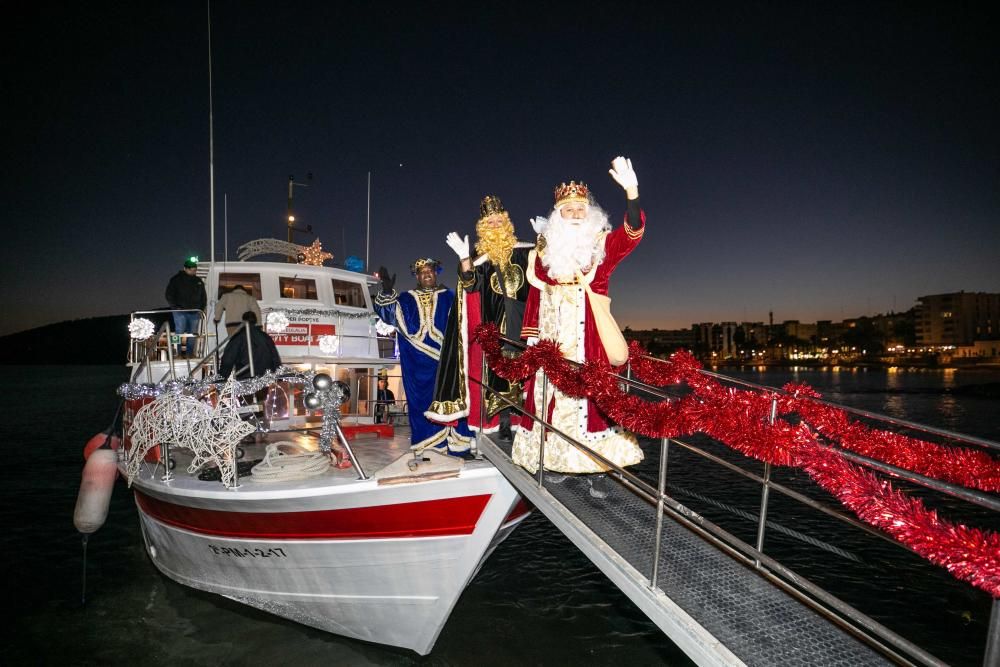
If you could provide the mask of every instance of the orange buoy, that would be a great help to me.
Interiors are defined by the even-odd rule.
[[[80,489],[74,513],[74,524],[79,532],[89,534],[98,530],[107,518],[113,486],[118,473],[117,464],[117,453],[109,449],[98,449],[91,452],[83,469]]]
[[[120,440],[117,436],[113,435],[108,440],[108,434],[104,432],[99,432],[92,437],[86,444],[83,453],[85,461],[89,459],[90,455],[96,450],[103,446],[106,441],[108,441],[112,450],[118,450],[120,446]]]

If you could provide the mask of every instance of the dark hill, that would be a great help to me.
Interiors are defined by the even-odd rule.
[[[128,352],[129,336],[128,329],[129,315],[113,315],[60,322],[0,337],[0,364],[23,364],[28,365],[51,364],[125,364]]]

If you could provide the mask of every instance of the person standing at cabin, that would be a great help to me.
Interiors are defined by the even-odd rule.
[[[479,344],[471,341],[471,335],[481,322],[493,322],[504,337],[518,340],[529,286],[525,277],[529,252],[534,244],[518,242],[508,213],[499,197],[488,195],[482,199],[476,228],[475,259],[470,256],[469,236],[463,238],[453,231],[445,240],[459,257],[459,289],[446,332],[436,383],[435,396],[427,414],[428,418],[439,423],[450,423],[465,415],[471,429],[491,433],[499,431],[501,439],[512,440],[512,425],[517,426],[519,418],[499,397],[521,404],[521,385],[503,379],[486,368],[486,383],[494,392],[487,392],[481,423],[481,400],[482,350]]]
[[[438,424],[428,420],[424,414],[432,400],[444,331],[455,296],[451,290],[437,284],[437,276],[441,269],[440,262],[430,258],[420,258],[411,265],[411,272],[417,279],[417,288],[398,294],[394,288],[395,275],[390,276],[386,267],[379,268],[380,290],[374,301],[374,308],[379,317],[397,330],[404,389],[409,406],[408,415],[411,432],[411,449],[418,452],[428,447],[447,448],[447,453],[458,456],[468,456],[471,444],[471,434],[463,418],[454,426]]]
[[[386,422],[389,409],[395,402],[395,398],[394,394],[387,386],[387,378],[379,377],[377,381],[377,387],[375,413],[375,423],[382,423]]]
[[[225,313],[226,319],[226,334],[230,336],[242,323],[242,315],[248,311],[255,313],[256,321],[260,322],[262,318],[258,302],[247,290],[243,285],[237,284],[232,289],[221,296],[216,304],[214,314],[214,322],[217,326]]]
[[[186,341],[186,356],[193,357],[199,325],[202,311],[207,307],[207,297],[204,281],[196,275],[198,264],[197,259],[192,257],[184,262],[182,269],[170,279],[165,292],[166,299],[171,309],[175,335],[192,334]],[[176,351],[177,357],[181,356],[181,345],[179,342]]]
[[[235,370],[237,380],[262,375],[266,372],[276,370],[281,366],[282,362],[274,341],[258,324],[257,318],[253,311],[248,311],[242,314],[242,321],[248,323],[248,330],[238,330],[231,340],[227,343],[220,362],[219,375],[227,379]],[[253,366],[251,374],[250,362],[252,358]]]
[[[629,159],[617,157],[608,173],[626,190],[627,211],[623,225],[612,230],[606,213],[592,200],[586,184],[572,181],[556,186],[554,207],[548,218],[536,219],[533,224],[540,235],[536,249],[531,252],[528,277],[531,288],[520,335],[531,345],[542,339],[557,342],[565,358],[580,363],[602,359],[618,366],[627,360],[627,346],[610,314],[608,294],[609,279],[621,260],[637,247],[645,231],[645,216],[639,205],[637,178]],[[563,394],[552,382],[548,382],[548,405],[542,407],[542,369],[527,384],[526,411],[545,415],[546,420],[561,431],[620,466],[636,464],[644,457],[634,436],[608,421],[592,400],[572,398]],[[604,473],[606,467],[553,432],[546,435],[544,468],[561,473]],[[542,425],[536,422],[523,425],[514,437],[512,460],[532,472],[537,470]],[[592,480],[591,496],[602,497],[607,495],[605,479]]]

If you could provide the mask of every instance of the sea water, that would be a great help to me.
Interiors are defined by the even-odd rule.
[[[173,582],[158,573],[145,554],[133,500],[121,481],[116,487],[107,523],[88,540],[84,604],[82,542],[72,523],[85,441],[110,423],[117,403],[113,389],[127,377],[118,367],[6,367],[0,367],[0,388],[5,399],[2,519],[6,537],[1,543],[5,621],[0,656],[9,665],[238,665],[261,664],[327,665],[691,665],[691,661],[537,511],[497,549],[461,597],[430,656],[330,635]],[[764,549],[953,665],[979,665],[991,607],[989,597],[882,540],[853,536],[830,521],[776,500],[768,517],[789,531],[769,530]],[[789,380],[808,382],[833,401],[1000,441],[1000,401],[952,391],[965,385],[1000,381],[1000,373],[928,371],[784,371],[744,372],[745,379],[777,387]],[[756,527],[736,510],[753,507],[759,492],[674,449],[670,453],[671,494],[751,543]],[[657,474],[659,442],[646,440],[647,459],[638,469],[646,477]],[[806,488],[809,481],[784,471],[783,482]],[[802,541],[798,534],[811,534],[833,550]]]

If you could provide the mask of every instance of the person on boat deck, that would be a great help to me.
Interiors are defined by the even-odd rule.
[[[170,279],[164,295],[171,309],[175,334],[197,334],[202,311],[207,307],[207,296],[203,280],[196,275],[198,264],[196,259],[192,258],[185,261],[182,269]],[[192,336],[187,338],[186,347],[186,353],[189,358],[194,356],[196,338]],[[181,343],[177,345],[176,355],[181,356]]]
[[[394,393],[387,387],[387,378],[379,377],[377,381],[377,387],[375,413],[375,423],[385,423],[389,407],[393,405],[395,401]]]
[[[485,411],[481,414],[479,381],[482,370],[482,350],[479,344],[471,341],[471,335],[481,322],[493,322],[505,338],[519,339],[521,322],[529,289],[525,276],[529,251],[535,244],[518,242],[509,214],[498,196],[488,195],[482,199],[476,229],[475,258],[471,257],[468,235],[462,238],[455,231],[447,235],[446,241],[459,257],[459,288],[447,327],[436,381],[434,401],[427,412],[428,418],[439,423],[450,423],[463,416],[467,417],[470,429],[491,433],[499,431],[501,439],[512,440],[512,426],[519,425],[519,418],[497,395],[521,405],[521,385],[503,379],[487,368],[487,385],[497,393],[487,393]]]
[[[394,289],[395,275],[390,276],[386,267],[379,268],[380,290],[374,301],[374,308],[379,317],[397,330],[404,390],[409,406],[408,415],[411,432],[411,449],[418,452],[428,447],[447,448],[447,454],[468,457],[471,444],[471,432],[463,418],[454,425],[444,425],[429,421],[424,414],[432,400],[444,331],[455,296],[451,290],[437,284],[437,275],[441,269],[440,261],[423,257],[411,264],[411,272],[417,279],[417,288],[400,294]]]
[[[645,231],[645,216],[639,206],[637,178],[629,160],[618,156],[608,172],[627,194],[627,211],[623,225],[612,230],[606,213],[592,200],[586,184],[572,181],[556,186],[554,208],[547,218],[536,218],[532,223],[540,237],[529,259],[528,281],[531,285],[520,335],[531,345],[542,339],[557,341],[565,358],[578,362],[617,359],[627,354],[622,338],[616,348],[612,336],[601,337],[595,315],[606,323],[609,279],[619,263],[638,245]],[[609,421],[592,400],[567,397],[550,381],[544,415],[553,426],[620,466],[636,465],[644,456],[634,436]],[[605,466],[552,431],[546,435],[544,468],[561,473],[597,473],[606,471]],[[512,446],[512,460],[532,472],[537,471],[541,424],[525,417]],[[543,370],[539,370],[526,386],[526,411],[541,414]],[[608,491],[597,488],[607,483],[602,477],[592,481],[591,495],[604,498]]]
[[[253,311],[248,311],[242,314],[242,321],[249,323],[247,330],[241,330],[227,343],[220,362],[219,375],[227,379],[235,370],[237,379],[245,379],[278,369],[282,362],[274,341],[257,323],[257,317]]]
[[[258,322],[262,319],[261,312],[257,301],[242,284],[237,284],[232,289],[221,296],[215,305],[214,314],[214,322],[217,326],[225,313],[227,335],[232,334],[242,323],[242,315],[249,311],[254,313]]]

